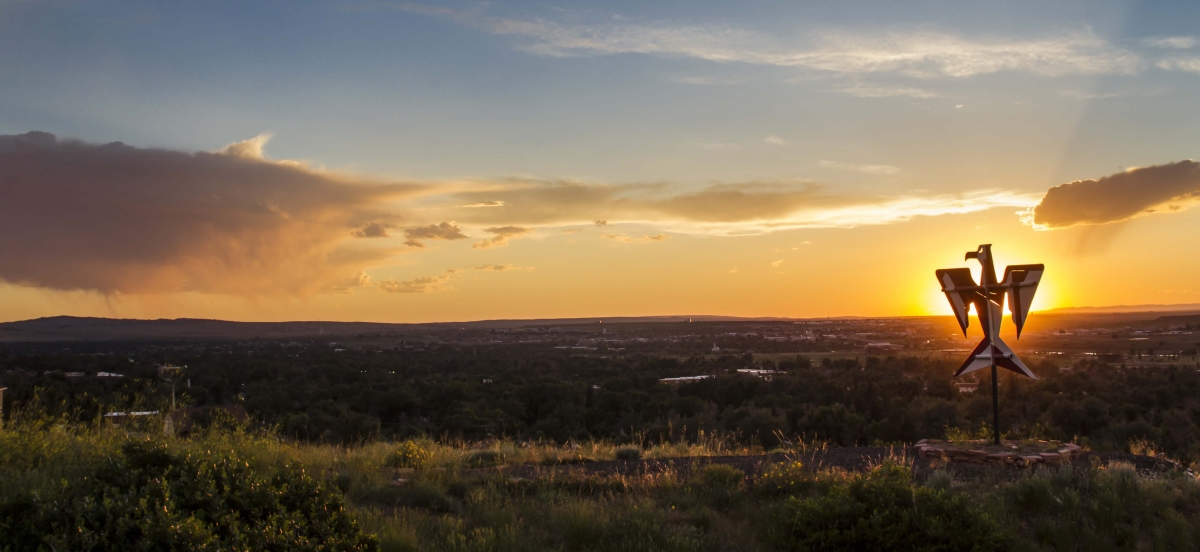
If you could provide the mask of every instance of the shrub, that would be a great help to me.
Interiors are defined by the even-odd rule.
[[[729,489],[738,487],[745,481],[745,472],[732,466],[721,464],[708,464],[701,469],[697,477],[699,483],[704,486],[712,488]]]
[[[618,448],[615,452],[616,460],[639,460],[642,455],[642,450],[638,447],[624,447]]]
[[[152,441],[126,443],[119,453],[93,468],[89,475],[47,492],[23,492],[0,499],[0,534],[6,535],[11,550],[252,550],[358,551],[378,549],[374,539],[364,536],[343,505],[341,496],[294,466],[254,469],[233,451],[213,451],[184,455],[171,452],[166,446]]]
[[[924,483],[924,486],[932,489],[944,491],[950,491],[953,485],[953,476],[948,472],[944,470],[938,470],[933,472]]]
[[[1000,530],[999,526],[965,495],[912,485],[908,468],[894,463],[887,463],[867,473],[859,475],[845,483],[834,485],[828,494],[810,498],[791,497],[768,527],[766,538],[781,548],[805,550],[937,550],[953,551],[968,550],[983,551],[1008,549],[1009,537]]]
[[[432,457],[431,452],[421,445],[411,440],[407,440],[399,444],[393,454],[389,455],[388,460],[389,467],[418,469],[427,467]]]
[[[758,476],[754,483],[754,487],[757,494],[769,496],[788,495],[794,495],[804,493],[811,489],[814,484],[814,477],[804,467],[800,460],[775,464]]]
[[[738,495],[745,479],[745,472],[728,465],[720,464],[709,464],[700,469],[693,479],[692,484],[698,495],[712,505],[719,507],[725,507],[731,504]]]

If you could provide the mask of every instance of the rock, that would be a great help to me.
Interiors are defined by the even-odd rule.
[[[1018,457],[1018,465],[1027,466],[1031,466],[1035,464],[1040,463],[1044,461],[1040,455],[1022,455]],[[1022,460],[1025,463],[1021,463]]]

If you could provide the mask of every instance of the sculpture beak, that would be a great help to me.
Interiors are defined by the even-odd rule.
[[[964,260],[977,259],[978,257],[978,251],[975,251],[971,252],[967,252]]]

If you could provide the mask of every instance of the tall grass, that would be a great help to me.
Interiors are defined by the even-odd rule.
[[[25,414],[0,427],[0,500],[22,493],[50,492],[84,476],[119,455],[127,443],[150,441],[180,455],[227,451],[257,470],[300,468],[341,493],[363,532],[374,535],[382,551],[486,551],[529,550],[598,551],[768,550],[813,547],[855,549],[889,543],[918,548],[940,541],[956,547],[966,540],[935,540],[963,526],[988,539],[981,548],[1010,547],[1049,550],[1195,550],[1200,542],[1200,485],[1184,471],[1149,478],[1124,465],[1047,469],[1022,474],[1014,481],[976,481],[940,471],[920,483],[898,455],[862,473],[815,468],[794,460],[772,465],[757,473],[745,473],[729,465],[685,461],[648,470],[588,471],[586,463],[616,460],[625,443],[599,441],[562,444],[501,439],[482,442],[424,438],[401,442],[372,442],[346,446],[288,441],[271,432],[228,427],[197,432],[186,439],[162,435],[161,420],[147,418],[135,426],[69,422],[68,418]],[[641,444],[641,458],[700,457],[761,454],[761,448],[741,446],[732,437],[706,433],[693,442]],[[826,446],[796,439],[795,451]],[[808,535],[824,535],[816,546]]]

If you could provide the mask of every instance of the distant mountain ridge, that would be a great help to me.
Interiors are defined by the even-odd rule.
[[[563,325],[592,324],[607,321],[611,323],[639,323],[702,321],[787,321],[796,319],[778,318],[748,318],[700,315],[696,316],[666,316],[511,320],[494,320],[463,322],[416,323],[339,322],[322,321],[244,322],[204,319],[119,319],[92,317],[59,316],[0,323],[0,343],[80,341],[115,341],[217,339],[275,339],[359,336],[368,335],[397,336],[425,331],[458,328],[486,329],[559,324]]]
[[[87,341],[160,341],[206,339],[220,340],[231,339],[303,339],[360,336],[415,336],[423,332],[456,329],[503,329],[529,326],[648,323],[717,322],[791,322],[807,320],[896,319],[924,317],[898,316],[866,317],[855,316],[798,318],[776,317],[745,317],[710,315],[680,315],[673,316],[563,318],[559,319],[503,319],[459,322],[401,323],[315,321],[249,322],[186,318],[170,319],[123,319],[92,317],[59,316],[0,323],[0,343],[23,343]],[[1100,307],[1078,307],[1040,311],[1039,318],[1048,314],[1063,321],[1091,315],[1131,315],[1141,323],[1153,321],[1176,324],[1195,321],[1191,315],[1200,314],[1200,304],[1186,305],[1147,305]]]
[[[1096,307],[1069,307],[1047,310],[1041,312],[1052,314],[1064,314],[1087,313],[1095,314],[1114,313],[1187,312],[1200,312],[1200,303],[1192,304],[1157,304],[1123,305]]]

